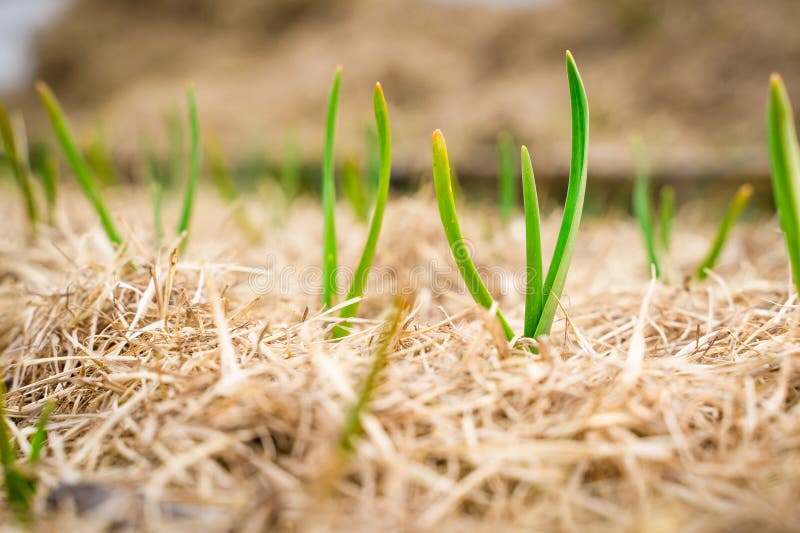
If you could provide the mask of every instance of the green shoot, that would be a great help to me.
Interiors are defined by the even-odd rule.
[[[379,142],[380,158],[380,177],[375,206],[366,242],[347,295],[348,300],[361,297],[366,287],[368,276],[375,254],[389,192],[391,169],[391,135],[387,105],[381,85],[377,82],[374,92],[373,104]],[[340,314],[341,317],[347,318],[356,316],[359,306],[359,301],[343,308]],[[333,336],[338,338],[344,336],[348,327],[347,323],[336,326]]]
[[[705,258],[698,267],[695,273],[695,278],[700,280],[705,279],[708,275],[708,271],[713,269],[724,246],[728,239],[732,227],[739,216],[749,201],[753,193],[753,189],[751,185],[747,184],[740,187],[730,204],[722,220],[715,238]]]
[[[228,204],[236,204],[239,199],[239,195],[236,190],[233,180],[228,170],[222,147],[218,139],[211,137],[206,144],[206,152],[213,180],[220,197]],[[257,242],[261,237],[260,233],[251,222],[247,215],[244,205],[238,203],[235,207],[233,214],[234,221],[250,241]]]
[[[659,212],[660,216],[659,237],[659,243],[664,254],[668,257],[671,249],[671,235],[674,218],[675,206],[675,195],[674,188],[668,185],[664,185],[659,192]]]
[[[103,186],[111,186],[116,185],[119,181],[116,170],[114,166],[113,157],[107,141],[104,129],[99,125],[92,133],[85,149],[85,154],[88,165]]]
[[[231,176],[228,171],[222,147],[218,139],[214,137],[209,137],[206,142],[206,155],[214,184],[220,197],[227,203],[231,203],[237,200],[237,193]]]
[[[17,464],[17,455],[14,449],[11,434],[6,424],[5,405],[5,385],[0,381],[0,464],[2,464],[4,485],[8,504],[18,522],[22,524],[30,524],[33,518],[33,500],[36,490],[37,480],[34,474]],[[28,461],[31,465],[37,462],[41,454],[46,438],[46,425],[55,405],[53,401],[47,401],[41,413],[31,443],[31,450]]]
[[[57,204],[58,176],[58,160],[52,156],[45,160],[40,171],[40,176],[45,195],[47,211],[47,219],[50,226],[55,226],[55,213]]]
[[[2,401],[0,401],[0,459],[3,469],[4,486],[8,503],[17,520],[24,524],[30,523],[32,516],[31,506],[35,490],[34,482],[29,476],[22,472],[17,463],[17,455],[14,449],[11,434],[6,424],[5,409],[4,405],[5,399],[5,387],[1,384],[2,394]]]
[[[22,193],[28,220],[33,234],[36,234],[36,226],[38,222],[38,212],[27,164],[22,161],[18,153],[14,133],[9,116],[3,104],[0,102],[0,137],[2,137],[2,143],[14,177]]]
[[[445,139],[441,131],[436,129],[432,137],[432,152],[434,185],[441,220],[453,257],[469,291],[476,303],[487,309],[491,309],[494,303],[492,296],[482,281],[476,268],[470,256],[469,251],[461,231],[457,216],[449,162]],[[508,339],[513,339],[514,333],[501,311],[497,309],[496,315]]]
[[[398,297],[393,310],[393,315],[387,322],[381,335],[379,343],[375,351],[373,363],[362,384],[356,400],[347,413],[341,436],[339,440],[339,451],[344,455],[350,455],[354,450],[356,440],[363,432],[360,419],[368,404],[376,387],[380,373],[386,365],[388,355],[402,323],[403,317],[411,302]]]
[[[644,144],[641,138],[637,136],[632,139],[631,143],[635,161],[636,173],[633,189],[633,211],[641,230],[645,243],[649,263],[655,270],[656,278],[661,279],[661,267],[657,253],[655,231],[653,225],[653,220],[651,200],[651,180],[649,162],[646,156]]]
[[[45,83],[39,82],[36,86],[37,90],[60,143],[65,153],[78,182],[97,213],[106,234],[111,242],[117,245],[122,244],[122,239],[115,226],[90,170],[77,147],[72,135],[66,118],[60,105],[50,89]]]
[[[57,157],[51,151],[47,144],[39,143],[31,144],[30,155],[31,164],[30,169],[35,177],[39,178],[45,197],[47,217],[47,222],[51,227],[55,226],[55,218],[57,203],[59,171],[59,163]]]
[[[359,166],[356,160],[351,157],[346,158],[342,167],[342,184],[345,195],[352,207],[355,215],[360,222],[366,222],[369,216],[369,202]]]
[[[301,166],[299,150],[299,143],[296,136],[291,136],[287,141],[284,150],[280,179],[284,193],[289,202],[293,201],[299,195],[301,186]]]
[[[543,288],[543,306],[534,337],[545,334],[549,334],[566,280],[583,209],[588,168],[589,112],[586,94],[577,66],[571,53],[567,51],[566,58],[567,73],[571,104],[572,124],[572,150],[568,187],[563,216],[556,244]]]
[[[800,291],[800,151],[791,103],[782,78],[774,73],[770,82],[767,119],[768,142],[772,173],[773,194],[786,244],[790,260],[792,275],[796,290]]]
[[[498,135],[497,144],[499,171],[499,209],[501,221],[504,225],[508,224],[514,213],[517,202],[517,183],[515,177],[515,170],[513,141],[510,135],[506,133]]]
[[[35,432],[31,440],[31,449],[28,460],[32,464],[38,461],[42,452],[46,438],[46,425],[55,407],[55,403],[52,399],[45,403],[37,423]]]
[[[189,120],[190,142],[190,148],[189,171],[183,205],[177,229],[178,236],[187,233],[181,244],[181,249],[184,250],[188,242],[188,232],[190,227],[197,183],[200,171],[201,159],[198,115],[194,88],[190,85],[186,91]]]
[[[566,67],[571,100],[572,124],[572,154],[568,187],[563,216],[556,244],[546,277],[542,283],[541,279],[542,265],[538,200],[536,195],[532,167],[527,149],[522,148],[523,192],[525,200],[526,226],[527,283],[525,327],[525,335],[533,338],[549,334],[566,280],[583,209],[588,167],[588,106],[585,92],[581,78],[571,53],[567,52]],[[482,281],[470,257],[461,232],[456,213],[450,169],[444,137],[438,129],[433,136],[433,163],[434,183],[440,216],[451,251],[468,289],[477,303],[490,310],[495,303]],[[513,339],[514,333],[499,309],[497,316],[509,340]]]
[[[336,199],[334,169],[334,138],[342,72],[342,67],[337,67],[332,84],[329,97],[327,113],[325,141],[322,174],[323,241],[322,278],[323,276],[322,302],[325,309],[333,306],[338,292],[336,275],[337,271],[337,249],[335,227],[335,203]]]
[[[161,243],[164,236],[162,211],[164,190],[169,179],[167,175],[169,172],[162,163],[155,149],[149,141],[144,144],[144,172],[150,185],[153,211],[153,229],[156,243]]]
[[[543,302],[543,271],[541,237],[539,205],[530,155],[527,148],[523,146],[521,150],[522,178],[526,228],[526,290],[524,335],[531,338],[535,333],[541,314]]]
[[[183,121],[177,106],[175,106],[165,111],[163,117],[167,138],[168,162],[165,178],[162,182],[163,187],[167,189],[171,188],[181,179],[184,174],[185,160],[185,152],[184,141],[185,133]]]
[[[0,379],[0,462],[6,472],[10,467],[14,467],[17,460],[17,456],[13,446],[10,432],[6,426],[5,403],[6,390],[4,381]],[[7,490],[10,488],[7,485]]]

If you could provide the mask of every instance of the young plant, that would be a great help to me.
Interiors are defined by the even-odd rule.
[[[30,226],[32,235],[36,233],[36,229],[39,219],[37,206],[33,191],[33,187],[28,170],[28,165],[20,157],[17,150],[17,146],[13,130],[9,116],[4,105],[0,102],[0,135],[5,153],[11,167],[12,172],[16,182],[19,187],[23,197],[26,213]]]
[[[337,271],[337,250],[334,213],[336,197],[335,193],[334,158],[334,138],[337,112],[342,73],[342,69],[340,65],[336,70],[329,95],[326,124],[325,145],[324,149],[322,175],[323,242],[322,275],[322,303],[325,308],[333,307],[338,290],[336,277]]]
[[[523,146],[521,150],[521,160],[524,208],[526,227],[526,289],[524,334],[527,338],[535,336],[543,305],[543,267],[539,205],[531,159],[527,147]]]
[[[163,116],[164,123],[167,139],[167,156],[168,162],[162,183],[164,189],[169,189],[175,186],[184,175],[185,163],[185,131],[183,122],[180,111],[177,106],[173,106],[164,111]]]
[[[637,136],[632,139],[631,143],[635,161],[636,171],[633,189],[633,199],[632,204],[633,212],[637,220],[644,238],[649,264],[655,271],[656,278],[661,279],[662,272],[657,249],[651,202],[651,181],[649,163],[645,153],[644,143],[641,138]]]
[[[50,89],[46,84],[40,82],[35,86],[59,141],[66,155],[74,174],[85,194],[93,206],[101,222],[103,228],[110,241],[116,245],[122,244],[122,239],[115,226],[98,188],[96,181],[77,146],[71,133],[68,122],[60,105]]]
[[[365,223],[369,216],[369,201],[367,192],[365,188],[358,162],[352,157],[345,158],[342,168],[342,184],[346,198],[347,198],[356,216],[359,221]]]
[[[697,269],[695,273],[695,278],[699,280],[707,278],[709,270],[713,269],[724,246],[727,241],[732,227],[743,210],[749,201],[753,193],[753,189],[751,185],[747,184],[740,187],[730,204],[721,222],[714,240],[706,256]]]
[[[179,220],[177,230],[178,235],[186,234],[181,244],[181,250],[184,250],[188,242],[188,234],[190,226],[196,192],[197,183],[200,170],[201,160],[199,130],[199,122],[194,88],[190,84],[186,91],[189,123],[190,139],[190,148],[189,171],[181,214]]]
[[[373,105],[379,144],[380,162],[379,182],[374,209],[370,223],[367,239],[346,297],[347,300],[361,297],[366,287],[368,276],[375,254],[390,187],[391,163],[391,134],[386,100],[380,83],[376,83],[373,99]],[[355,302],[343,308],[340,313],[340,317],[347,318],[356,316],[359,308],[359,302]],[[349,324],[343,323],[336,326],[333,333],[335,338],[343,337],[349,328]]]
[[[55,213],[57,205],[58,185],[58,160],[51,156],[45,160],[40,170],[39,174],[45,195],[48,225],[55,226]]]
[[[233,216],[235,222],[251,242],[258,242],[262,236],[250,220],[244,206],[239,202],[240,198],[227,167],[222,147],[218,139],[211,137],[206,144],[206,153],[214,183],[221,198],[230,205],[235,205]]]
[[[85,149],[85,156],[88,164],[95,176],[97,176],[101,185],[106,187],[116,185],[119,181],[118,175],[114,165],[113,157],[106,137],[104,128],[100,125],[92,132]]]
[[[659,191],[659,212],[660,216],[659,235],[659,242],[665,257],[669,257],[671,246],[671,235],[674,218],[675,204],[675,193],[673,187],[664,184]]]
[[[500,217],[503,224],[507,225],[513,215],[516,208],[517,200],[517,183],[515,177],[514,151],[512,137],[507,133],[501,133],[497,138],[499,194],[498,197]]]
[[[296,135],[289,137],[284,148],[283,159],[280,177],[280,182],[287,200],[291,202],[295,200],[299,194],[301,189],[301,164],[299,150],[299,144]]]
[[[432,137],[432,151],[434,184],[439,212],[443,227],[455,261],[468,290],[478,304],[487,309],[491,308],[494,302],[492,297],[482,280],[469,254],[469,250],[460,228],[456,211],[449,161],[445,139],[441,131],[436,129]],[[509,341],[514,337],[514,333],[501,311],[497,308],[496,315]]]
[[[150,187],[151,195],[153,219],[153,230],[156,243],[160,244],[164,236],[162,211],[164,191],[169,178],[165,177],[169,172],[166,168],[150,140],[143,141],[143,166],[142,170]]]
[[[339,451],[345,456],[350,455],[354,450],[356,441],[364,431],[361,425],[361,416],[367,407],[378,382],[379,375],[386,365],[389,352],[394,342],[403,320],[404,315],[410,306],[410,302],[399,296],[393,308],[393,315],[387,322],[381,334],[379,343],[375,351],[373,362],[360,388],[356,401],[347,412],[343,429],[339,441]]]
[[[528,266],[526,297],[525,335],[534,338],[550,333],[560,297],[564,287],[574,247],[583,207],[587,175],[588,155],[588,106],[584,87],[572,55],[567,51],[566,66],[572,113],[572,154],[567,195],[561,226],[546,278],[542,281],[542,259],[540,237],[538,201],[535,195],[535,188],[530,160],[526,149],[522,149],[523,191],[526,202],[526,251]],[[487,309],[492,309],[494,301],[482,281],[469,255],[457,218],[450,169],[445,141],[441,132],[437,130],[433,136],[433,166],[434,182],[441,221],[454,258],[468,289],[477,303]],[[496,315],[508,339],[514,339],[514,332],[501,312],[497,310]]]
[[[30,171],[39,181],[44,193],[46,205],[47,222],[51,227],[55,226],[55,217],[58,195],[59,165],[58,159],[47,144],[39,142],[31,144],[30,151]]]
[[[18,458],[14,448],[11,434],[6,424],[5,407],[5,385],[0,381],[0,464],[2,464],[4,486],[9,507],[19,523],[25,525],[30,525],[33,519],[33,501],[37,486],[37,479],[31,467],[38,462],[46,439],[46,426],[55,404],[50,400],[44,405],[31,441],[31,449],[28,459],[28,466],[18,464]]]
[[[796,290],[800,293],[800,151],[791,103],[782,78],[777,74],[773,74],[770,83],[767,113],[767,122],[768,144],[772,174],[773,194],[790,261],[792,276]]]

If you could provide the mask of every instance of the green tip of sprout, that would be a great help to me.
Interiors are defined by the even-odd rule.
[[[698,267],[695,273],[695,278],[701,280],[707,278],[709,271],[713,269],[726,242],[727,242],[731,229],[753,194],[753,186],[746,184],[740,187],[730,204],[721,222],[716,236],[705,258]]]
[[[661,250],[666,258],[669,257],[671,246],[671,236],[674,217],[675,205],[675,192],[673,187],[669,185],[663,185],[659,192],[659,206],[660,222],[659,233]]]
[[[653,214],[652,213],[651,180],[650,164],[646,154],[644,142],[640,135],[634,134],[630,139],[635,165],[635,174],[632,199],[632,210],[637,220],[644,239],[648,260],[648,267],[654,269],[656,278],[661,279],[662,273],[656,242]]]
[[[586,92],[579,71],[571,53],[567,52],[566,66],[571,105],[571,129],[572,133],[570,169],[567,194],[560,228],[556,244],[543,286],[543,305],[534,337],[549,333],[551,329],[560,298],[564,288],[577,236],[583,209],[588,170],[589,112]]]
[[[543,301],[543,262],[541,242],[540,213],[530,154],[526,146],[521,147],[521,160],[526,232],[526,292],[524,333],[525,337],[534,337],[541,316]]]
[[[0,464],[2,465],[4,486],[6,495],[6,502],[19,524],[30,525],[34,518],[33,505],[38,483],[38,480],[34,470],[21,468],[17,463],[17,455],[13,446],[12,436],[6,424],[5,407],[5,399],[6,393],[4,384],[0,383]],[[28,458],[28,462],[31,466],[36,464],[42,452],[46,438],[46,426],[55,405],[52,399],[45,404],[39,417],[31,443],[31,449]]]
[[[404,317],[411,305],[411,300],[402,297],[398,297],[393,307],[393,316],[388,319],[381,334],[379,343],[376,349],[372,364],[361,386],[355,402],[346,413],[345,421],[339,441],[339,452],[345,457],[350,455],[354,450],[356,442],[363,431],[361,424],[361,416],[367,408],[377,385],[381,372],[386,365],[388,356],[391,348],[401,327]]]
[[[793,279],[796,288],[800,293],[800,150],[791,102],[783,81],[779,75],[773,74],[771,78],[767,110],[767,138],[772,174],[773,195],[789,255]]]
[[[450,168],[445,139],[441,131],[437,129],[432,135],[432,156],[434,180],[434,184],[441,221],[454,259],[468,290],[476,303],[487,309],[491,309],[494,303],[492,296],[482,281],[476,268],[470,256],[467,244],[462,235],[457,216],[455,206]],[[496,315],[508,339],[513,339],[514,333],[504,316],[498,308]]]
[[[361,297],[366,287],[367,279],[375,254],[389,192],[391,175],[391,132],[387,104],[380,84],[376,84],[373,100],[373,105],[379,145],[379,176],[376,200],[368,235],[359,263],[354,273],[353,279],[347,295],[348,300]],[[342,309],[340,316],[344,318],[356,316],[360,304],[356,302]],[[340,338],[346,334],[349,324],[345,323],[336,326],[333,333],[335,338]]]
[[[122,244],[122,239],[115,226],[98,188],[96,181],[75,142],[65,115],[55,96],[46,84],[40,81],[35,86],[59,141],[66,155],[75,176],[84,193],[92,204],[108,237],[114,244],[118,245]]]
[[[567,75],[570,94],[572,122],[572,151],[567,196],[558,237],[546,278],[542,281],[541,252],[539,213],[530,155],[524,146],[521,150],[526,223],[526,252],[528,263],[525,328],[525,335],[534,338],[550,332],[561,295],[565,285],[583,209],[588,167],[589,110],[585,90],[577,67],[569,51],[567,57]],[[488,309],[493,307],[493,299],[483,283],[470,257],[458,223],[453,193],[452,178],[444,136],[440,130],[436,130],[432,137],[432,157],[435,193],[442,223],[451,252],[468,289],[476,303]],[[514,333],[498,309],[497,316],[509,340],[513,339]]]
[[[498,174],[498,199],[501,222],[505,225],[509,223],[514,213],[517,203],[517,192],[518,184],[515,179],[515,167],[513,141],[511,135],[506,132],[501,132],[497,138]]]
[[[206,135],[206,158],[209,165],[212,178],[217,191],[222,200],[227,204],[234,206],[233,217],[235,223],[246,237],[252,242],[258,242],[262,236],[248,216],[246,208],[240,201],[240,197],[228,168],[222,144],[215,135]]]

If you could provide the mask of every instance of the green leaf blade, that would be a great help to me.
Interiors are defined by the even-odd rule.
[[[695,275],[696,279],[702,280],[708,277],[708,271],[713,269],[725,244],[728,240],[731,229],[749,201],[753,193],[753,189],[751,185],[747,184],[740,187],[729,205],[727,210],[721,222],[716,235],[707,254],[696,270]]]
[[[659,238],[661,249],[668,259],[671,249],[671,237],[675,214],[675,192],[673,186],[665,185],[660,189],[659,196],[659,211],[660,215]]]
[[[462,234],[456,213],[449,161],[444,136],[440,130],[436,130],[433,135],[432,144],[432,152],[434,184],[440,217],[451,252],[468,290],[476,303],[487,309],[491,309],[494,301],[491,295],[482,281],[476,268],[469,254],[468,248]],[[514,333],[502,313],[498,310],[497,315],[506,336],[510,340],[514,338]]]
[[[357,162],[353,157],[347,157],[344,162],[341,170],[343,191],[351,206],[359,222],[366,223],[369,217],[369,212],[368,197],[362,175]]]
[[[323,242],[322,275],[322,301],[324,309],[334,306],[338,289],[336,276],[338,267],[335,223],[335,204],[336,200],[334,168],[335,164],[334,155],[334,138],[342,74],[342,67],[337,67],[333,80],[329,96],[327,112],[325,142],[322,173]]]
[[[104,230],[110,241],[118,246],[122,243],[122,239],[115,226],[104,201],[99,191],[95,180],[77,146],[72,135],[65,115],[55,96],[46,84],[40,82],[35,85],[57,137],[66,155],[74,174],[80,185],[99,217]]]
[[[588,168],[589,112],[586,94],[577,66],[571,53],[567,52],[567,71],[572,113],[572,153],[568,188],[563,217],[556,245],[544,284],[543,291],[544,302],[541,317],[536,329],[535,337],[549,333],[566,280],[583,208]]]
[[[4,105],[0,102],[0,135],[6,155],[9,160],[15,180],[22,193],[27,217],[31,227],[31,231],[35,234],[39,219],[37,205],[34,196],[32,184],[27,166],[20,159],[16,144],[14,133],[8,113]]]
[[[299,141],[296,134],[292,134],[287,139],[284,146],[280,178],[281,186],[288,201],[291,202],[297,198],[301,190],[301,177],[302,179]]]
[[[389,194],[391,177],[392,151],[391,131],[386,100],[380,83],[375,85],[373,103],[376,125],[378,134],[380,166],[378,187],[375,206],[370,224],[369,233],[362,254],[347,295],[348,300],[361,297],[366,287],[369,271],[373,262],[382,225],[385,209]],[[356,316],[359,306],[359,301],[342,308],[340,316],[346,318]],[[348,325],[343,324],[334,330],[334,337],[342,337]]]
[[[648,260],[648,266],[654,268],[657,280],[661,278],[661,267],[656,247],[656,241],[653,221],[651,191],[651,176],[649,162],[646,155],[644,143],[640,136],[635,136],[631,143],[634,157],[636,170],[633,191],[632,208],[644,239]]]
[[[521,150],[521,162],[526,231],[526,289],[524,335],[528,337],[533,337],[542,312],[543,270],[540,218],[538,199],[530,155],[527,148],[523,146]]]
[[[781,227],[784,234],[796,290],[800,291],[800,151],[791,103],[782,78],[776,74],[771,77],[767,113],[768,144],[772,173],[773,194],[778,212]]]
[[[514,213],[517,202],[517,183],[515,179],[513,142],[511,137],[508,133],[499,134],[497,142],[499,179],[499,208],[501,221],[505,226],[509,223]]]
[[[201,157],[199,126],[199,121],[194,87],[190,85],[186,90],[189,123],[190,141],[189,170],[182,208],[177,228],[177,235],[187,234],[180,245],[182,250],[186,248],[188,241],[188,234],[190,227],[195,199],[198,178],[200,173]]]
[[[393,308],[393,315],[386,323],[382,332],[380,341],[375,351],[373,362],[360,388],[357,399],[346,414],[345,421],[339,441],[339,451],[346,456],[351,454],[354,450],[357,439],[364,432],[361,423],[361,416],[367,408],[377,385],[380,374],[387,363],[389,352],[401,327],[403,318],[411,303],[399,296]]]
[[[28,459],[30,463],[36,463],[39,459],[45,443],[46,437],[46,426],[55,407],[55,401],[50,400],[45,403],[37,422],[36,429],[31,441],[31,450]]]

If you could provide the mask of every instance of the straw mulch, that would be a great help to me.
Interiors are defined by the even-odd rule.
[[[134,190],[113,199],[129,239],[129,256],[119,257],[109,247],[77,193],[68,191],[57,231],[45,231],[35,244],[24,239],[17,198],[5,193],[0,266],[0,336],[8,421],[22,455],[45,400],[58,403],[49,428],[36,505],[41,530],[126,530],[394,530],[790,531],[800,520],[800,345],[796,296],[791,286],[780,234],[771,218],[740,226],[710,281],[685,283],[714,230],[689,208],[681,214],[675,236],[671,285],[649,282],[635,224],[622,216],[585,220],[560,314],[551,336],[531,355],[529,341],[508,345],[488,313],[474,306],[452,270],[431,280],[430,269],[451,264],[430,192],[391,201],[376,263],[392,273],[390,285],[371,284],[350,336],[337,343],[329,339],[334,314],[321,312],[318,295],[294,278],[284,287],[264,290],[267,271],[318,265],[321,251],[319,207],[305,200],[285,215],[253,204],[250,215],[265,232],[263,242],[249,245],[232,222],[230,209],[201,194],[189,250],[172,263],[169,242],[157,249],[150,241],[148,200]],[[485,209],[463,207],[465,234],[475,237],[476,261],[507,282],[522,267],[525,231],[520,218],[503,230]],[[384,368],[361,419],[363,434],[350,455],[338,448],[346,416],[371,365],[397,290],[407,288],[413,301],[389,341]],[[339,218],[340,263],[355,265],[365,232],[342,206]],[[496,288],[500,305],[516,329],[521,331],[523,295]],[[560,218],[556,212],[544,222],[545,244],[552,246]]]

